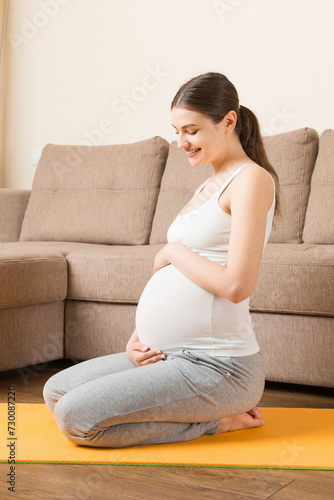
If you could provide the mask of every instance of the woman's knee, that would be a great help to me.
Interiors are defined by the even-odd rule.
[[[64,394],[65,392],[61,390],[60,385],[58,380],[57,382],[57,375],[54,375],[54,376],[49,379],[48,379],[43,388],[43,397],[46,404],[49,410],[53,412],[56,404],[59,400]]]
[[[84,444],[85,438],[85,430],[82,428],[84,424],[82,420],[83,416],[81,411],[78,408],[74,400],[73,402],[69,393],[60,398],[54,408],[54,417],[58,426],[60,430],[68,440],[77,444]]]
[[[69,394],[60,399],[55,408],[54,412],[54,416],[58,426],[63,435],[71,442],[77,445],[92,446],[101,446],[101,440],[103,440],[105,429],[97,427],[91,427],[89,422],[90,418],[89,411],[86,415],[82,408],[80,409],[77,401]]]

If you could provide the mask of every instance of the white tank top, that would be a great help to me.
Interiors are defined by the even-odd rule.
[[[151,348],[159,348],[167,354],[183,349],[196,350],[215,356],[247,356],[260,351],[255,336],[249,311],[249,298],[237,304],[231,302],[224,298],[207,291],[195,284],[172,265],[168,265],[156,272],[148,282],[139,300],[136,313],[136,327],[140,341]],[[177,241],[200,255],[221,265],[226,266],[231,226],[231,216],[222,210],[218,203],[220,195],[245,164],[239,167],[207,201],[188,213],[180,214],[194,200],[195,194],[169,227],[167,234],[168,242]],[[268,212],[264,248],[270,236],[275,205],[275,196]],[[210,177],[200,187],[201,191]]]

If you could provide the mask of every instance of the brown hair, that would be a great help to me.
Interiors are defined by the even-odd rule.
[[[233,84],[223,75],[219,73],[210,72],[193,78],[180,87],[171,104],[171,108],[176,107],[198,112],[205,115],[211,119],[214,124],[219,123],[229,111],[234,110],[237,116],[237,122],[233,133],[237,134],[241,144],[246,154],[255,162],[266,170],[273,176],[275,184],[275,194],[276,198],[275,209],[275,215],[280,215],[279,190],[279,182],[278,175],[268,159],[264,146],[257,117],[251,110],[241,104],[239,107],[239,99],[237,91]]]

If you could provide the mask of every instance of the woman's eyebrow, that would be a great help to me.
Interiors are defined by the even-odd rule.
[[[199,126],[196,124],[190,123],[192,124],[188,124],[181,127],[181,129],[183,129],[193,126],[197,126],[195,127]],[[171,125],[175,128],[176,128],[173,124]]]

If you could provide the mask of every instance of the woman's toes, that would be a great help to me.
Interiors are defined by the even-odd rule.
[[[248,412],[221,419],[220,423],[216,432],[216,433],[220,433],[249,428],[252,428],[261,426],[264,424],[264,420],[260,411],[258,408],[254,408]]]
[[[248,413],[256,418],[262,418],[262,414],[260,410],[256,407],[252,408],[249,412],[246,413]]]

